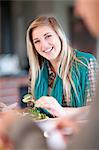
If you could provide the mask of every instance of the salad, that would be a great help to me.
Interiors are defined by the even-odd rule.
[[[33,94],[28,94],[24,95],[24,96],[22,100],[25,104],[26,102],[28,107],[28,104],[30,106],[27,110],[30,115],[32,116],[33,120],[38,120],[50,118],[45,114],[40,112],[35,106],[35,101],[32,95]]]

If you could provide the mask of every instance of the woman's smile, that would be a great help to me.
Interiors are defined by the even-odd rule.
[[[50,48],[45,50],[43,50],[43,52],[48,53],[52,52],[53,48],[54,47]]]

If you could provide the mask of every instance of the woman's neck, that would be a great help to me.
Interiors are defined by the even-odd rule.
[[[55,72],[56,74],[58,71],[58,70],[60,62],[60,58],[58,56],[58,59],[52,60],[50,62],[53,68],[53,69]]]

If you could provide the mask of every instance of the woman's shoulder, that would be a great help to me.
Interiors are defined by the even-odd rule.
[[[82,60],[83,59],[87,59],[85,60],[89,61],[91,60],[96,61],[96,59],[94,55],[90,53],[79,51],[81,50],[75,50],[76,56],[77,58]]]

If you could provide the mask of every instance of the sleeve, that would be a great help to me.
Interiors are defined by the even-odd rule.
[[[87,96],[86,105],[89,105],[90,104],[92,100],[94,100],[95,93],[96,81],[96,76],[97,64],[96,59],[90,58],[88,66],[88,76],[89,80],[87,80],[86,89],[85,91]],[[87,85],[90,84],[90,86]]]

